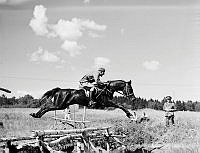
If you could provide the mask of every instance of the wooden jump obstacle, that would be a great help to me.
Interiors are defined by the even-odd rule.
[[[86,107],[85,105],[83,110],[84,110],[82,117],[82,119],[80,120],[76,120],[75,106],[74,105],[73,119],[71,119],[70,115],[72,115],[71,113],[67,115],[67,116],[66,118],[66,114],[64,118],[60,118],[56,116],[56,110],[54,116],[50,117],[51,118],[55,120],[55,124],[54,124],[56,128],[57,122],[58,121],[65,125],[68,125],[74,128],[74,129],[79,128],[84,128],[86,127],[86,123],[90,123],[90,121],[85,120],[86,118]],[[69,113],[69,109],[68,112],[66,113]]]
[[[110,127],[104,127],[96,128],[92,127],[94,128],[73,129],[67,130],[36,130],[32,131],[32,136],[28,137],[14,138],[8,138],[0,139],[0,142],[15,141],[29,140],[29,142],[23,144],[25,145],[34,146],[40,148],[41,153],[45,153],[44,149],[45,150],[47,150],[51,153],[72,153],[72,151],[76,151],[78,153],[101,153],[99,152],[109,153],[112,149],[114,144],[117,144],[122,146],[125,147],[121,141],[120,142],[119,138],[124,138],[124,136],[119,135],[115,135],[113,134],[109,131]]]
[[[73,127],[73,129],[51,130],[36,130],[32,131],[32,135],[30,137],[12,138],[0,138],[0,144],[5,142],[10,145],[6,145],[4,148],[10,151],[12,148],[11,142],[14,142],[18,144],[16,148],[19,150],[26,146],[31,147],[30,150],[37,149],[39,150],[38,153],[70,153],[74,152],[81,153],[98,153],[102,152],[104,153],[108,153],[112,150],[118,146],[125,147],[123,143],[118,139],[126,136],[115,135],[108,130],[112,127],[87,127],[87,129],[85,124],[91,122],[85,120],[86,116],[86,107],[84,107],[84,112],[82,116],[82,120],[76,120],[75,117],[76,117],[75,112],[75,106],[74,108],[73,119],[65,118],[60,118],[56,117],[56,110],[55,112],[55,116],[50,118],[52,118],[56,121],[55,122],[59,121],[64,124],[67,124]],[[19,152],[15,150],[10,152]]]

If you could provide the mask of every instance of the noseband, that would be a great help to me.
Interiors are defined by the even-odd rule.
[[[128,82],[126,82],[125,90],[126,94],[124,94],[125,96],[129,98],[131,96],[135,94],[133,93],[129,93],[128,86]]]

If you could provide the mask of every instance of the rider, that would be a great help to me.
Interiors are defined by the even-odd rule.
[[[94,100],[94,94],[96,86],[103,84],[103,82],[101,82],[100,77],[102,77],[105,73],[105,68],[101,67],[97,69],[97,71],[90,74],[86,74],[79,82],[80,82],[80,88],[89,89],[89,96],[90,100],[89,105],[91,106],[96,104],[96,102]]]

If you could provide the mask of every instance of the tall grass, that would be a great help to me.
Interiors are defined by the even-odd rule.
[[[140,110],[136,111],[137,115],[140,116],[145,112],[149,117],[150,121],[146,123],[138,124],[129,121],[121,110],[118,109],[111,111],[96,110],[88,109],[87,112],[86,120],[92,121],[86,126],[98,127],[107,126],[112,126],[111,130],[118,134],[126,134],[126,138],[122,141],[132,150],[138,145],[164,144],[164,147],[160,150],[154,152],[175,153],[200,153],[199,145],[200,143],[200,113],[196,112],[175,112],[175,121],[176,125],[168,128],[165,127],[164,112],[148,109]],[[32,118],[29,114],[38,110],[39,109],[17,108],[0,108],[0,121],[2,121],[4,125],[4,128],[0,128],[0,137],[14,137],[30,136],[32,130],[54,129],[55,121],[49,116],[54,116],[54,112],[49,112],[39,119]],[[76,111],[76,120],[81,120],[84,110],[80,109]],[[64,111],[56,111],[57,117],[64,118]],[[62,124],[56,123],[58,124],[57,128],[63,128]],[[70,111],[73,112],[73,110]]]

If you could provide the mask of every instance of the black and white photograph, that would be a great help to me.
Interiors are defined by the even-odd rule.
[[[190,153],[200,153],[200,24],[200,0],[0,0],[0,128],[0,153]]]

